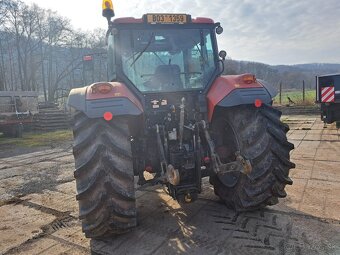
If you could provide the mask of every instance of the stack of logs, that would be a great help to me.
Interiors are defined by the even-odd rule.
[[[45,107],[39,108],[39,113],[35,115],[35,129],[39,131],[52,131],[62,129],[66,129],[70,128],[71,120],[70,114],[68,112],[61,110],[54,106],[52,107]]]

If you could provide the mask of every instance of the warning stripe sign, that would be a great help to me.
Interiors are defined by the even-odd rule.
[[[324,87],[323,89],[322,87],[321,96],[321,101],[324,102],[334,102],[335,98],[334,87]]]

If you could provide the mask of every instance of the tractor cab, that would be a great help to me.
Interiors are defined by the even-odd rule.
[[[200,18],[192,19],[190,15],[182,14],[145,14],[141,19],[129,18],[122,18],[116,19],[110,24],[108,40],[109,50],[109,63],[108,67],[109,77],[111,81],[117,80],[122,81],[139,94],[179,91],[205,91],[220,72],[218,63],[219,59],[216,41],[216,27],[221,32],[219,23],[214,23],[213,20],[206,18]]]

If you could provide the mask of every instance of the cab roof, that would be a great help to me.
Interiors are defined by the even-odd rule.
[[[113,23],[118,24],[124,24],[135,23],[133,24],[140,23],[146,23],[144,17],[145,15],[141,18],[127,17],[117,18],[113,20]],[[190,22],[186,23],[188,24],[192,23],[201,24],[214,24],[214,20],[209,18],[203,17],[197,17],[195,18],[191,18]],[[189,14],[188,16],[190,16]]]

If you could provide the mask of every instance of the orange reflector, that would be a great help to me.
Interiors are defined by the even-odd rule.
[[[247,84],[255,83],[256,81],[255,75],[249,74],[247,74],[243,76],[243,82]]]
[[[254,106],[258,108],[262,106],[262,101],[260,99],[256,99],[254,104],[256,105]]]
[[[101,83],[94,85],[92,88],[92,93],[97,93],[106,94],[112,91],[113,87],[111,84],[107,83]]]
[[[105,112],[103,116],[106,121],[108,121],[112,120],[113,116],[111,112]]]

